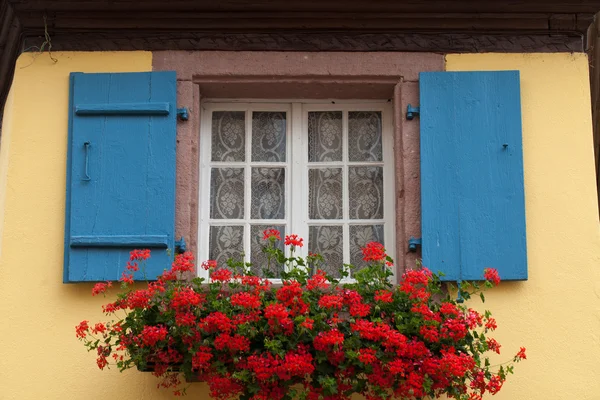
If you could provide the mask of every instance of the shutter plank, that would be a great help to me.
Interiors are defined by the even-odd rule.
[[[484,267],[497,268],[503,280],[527,280],[527,267],[520,92],[519,71],[501,71],[497,72],[460,72],[422,73],[420,78],[421,98],[421,141],[423,237],[423,263],[434,271],[440,269],[447,273],[446,280],[473,280],[482,278]]]
[[[115,104],[80,104],[75,107],[75,114],[79,116],[88,115],[168,115],[169,111],[169,103],[117,103]]]
[[[460,251],[458,231],[459,227],[458,199],[459,195],[457,186],[443,183],[458,181],[460,171],[455,167],[458,162],[459,144],[454,135],[445,133],[444,130],[453,131],[455,111],[453,105],[454,92],[451,86],[441,84],[446,75],[420,75],[420,107],[422,111],[420,120],[421,176],[422,248],[423,264],[434,272],[444,272],[444,280],[460,280]]]

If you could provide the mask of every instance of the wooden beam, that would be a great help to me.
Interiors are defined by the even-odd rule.
[[[382,13],[393,12],[407,13],[422,12],[481,12],[504,13],[518,12],[567,13],[594,13],[600,10],[600,0],[497,0],[493,1],[471,0],[379,0],[375,2],[367,0],[265,0],[198,0],[194,1],[184,0],[149,0],[145,1],[133,0],[10,0],[17,11],[67,11],[71,10],[92,11],[110,10],[115,11],[161,11],[165,12],[178,11],[259,11],[268,12],[291,11],[338,12],[342,11],[353,12],[369,12],[375,9]]]
[[[562,14],[556,17],[550,14],[534,13],[521,14],[457,13],[361,13],[341,12],[337,13],[245,12],[157,12],[141,11],[135,13],[136,18],[131,18],[131,14],[102,11],[91,13],[79,11],[48,12],[48,23],[53,31],[92,31],[117,29],[122,30],[185,31],[223,31],[236,32],[289,30],[386,31],[408,30],[421,32],[434,30],[495,31],[519,30],[524,31],[575,31],[577,27],[575,14]],[[39,12],[21,13],[21,22],[26,29],[39,27],[44,15]]]
[[[596,181],[599,199],[600,200],[600,21],[596,20],[590,27],[588,33],[588,38],[587,51],[589,59],[591,88],[591,105],[593,129],[593,144],[595,156],[596,174]],[[600,201],[599,202],[599,211],[600,209]]]
[[[438,52],[584,52],[582,35],[560,34],[530,34],[448,33],[430,34],[408,33],[362,33],[358,32],[302,33],[281,32],[277,33],[202,33],[162,32],[144,33],[132,31],[116,31],[108,33],[97,32],[87,33],[61,33],[52,35],[53,50],[81,51],[90,50],[229,50],[237,51],[250,50],[289,51],[415,51]],[[25,46],[38,45],[41,38],[32,37],[26,40]]]
[[[2,119],[4,106],[12,80],[16,60],[18,53],[22,31],[20,23],[10,4],[5,0],[1,0],[0,3],[0,94],[0,124]]]

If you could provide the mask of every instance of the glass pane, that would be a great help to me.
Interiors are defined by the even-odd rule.
[[[243,242],[244,226],[211,226],[209,234],[209,259],[217,261],[217,268],[222,268],[226,267],[228,259],[232,258],[236,261],[241,261],[244,250],[243,247]]]
[[[263,239],[263,232],[268,229],[275,229],[279,231],[282,239],[285,237],[285,225],[251,225],[251,263],[253,264],[251,268],[256,275],[263,277],[265,276],[265,269],[268,273],[266,277],[278,278],[283,268],[283,264],[278,264],[273,260],[269,261],[267,254],[262,251],[268,241]],[[284,248],[283,239],[276,242],[276,247],[280,248],[283,252]]]
[[[308,156],[309,162],[342,161],[342,111],[335,111],[331,112],[308,112]]]
[[[358,269],[364,268],[367,264],[363,259],[362,248],[364,248],[367,243],[374,241],[384,244],[383,225],[352,225],[349,227],[350,237],[350,263]]]
[[[342,168],[325,168],[321,169],[309,169],[309,218],[314,219],[339,219],[343,218],[342,185]]]
[[[343,230],[342,226],[309,226],[309,239],[308,246],[309,252],[319,254],[323,256],[323,262],[316,266],[315,270],[320,269],[333,276],[339,278],[340,276],[339,270],[343,267]]]
[[[211,205],[210,216],[214,219],[242,219],[244,216],[244,168],[212,168],[211,173]]]
[[[286,161],[286,112],[253,112],[252,117],[252,161],[282,162]]]
[[[383,219],[383,167],[349,167],[349,182],[348,186],[349,194],[349,215],[351,219]]]
[[[281,219],[285,218],[285,168],[252,168],[251,189],[252,193],[251,210],[251,218],[256,219]]]
[[[382,161],[382,119],[381,112],[366,111],[360,112],[348,112],[348,141],[349,161]]]
[[[211,149],[212,161],[225,161],[229,162],[236,161],[245,161],[245,111],[215,111],[212,115],[212,130]]]

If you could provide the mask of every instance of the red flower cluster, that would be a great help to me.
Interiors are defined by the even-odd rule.
[[[268,229],[263,231],[263,240],[272,240],[270,239],[277,240],[281,240],[280,232],[278,230],[274,229]]]
[[[298,237],[298,235],[294,234],[290,235],[286,235],[285,238],[285,245],[288,246],[302,247],[303,245],[303,239]]]
[[[363,260],[367,262],[386,263],[386,265],[391,266],[393,265],[391,261],[387,261],[388,257],[385,251],[383,244],[376,242],[368,242],[362,250],[363,256]]]
[[[109,281],[105,283],[96,283],[93,288],[92,291],[92,295],[94,296],[100,294],[105,293],[108,288],[112,287],[112,282]]]
[[[148,249],[144,249],[140,250],[136,249],[130,252],[130,261],[137,260],[144,261],[142,260],[147,260],[151,255],[151,251]]]
[[[333,329],[327,332],[321,332],[314,338],[313,343],[315,350],[322,351],[326,352],[333,349],[338,350],[340,346],[344,341],[344,335],[336,329]]]
[[[232,336],[226,333],[224,333],[217,336],[214,341],[214,348],[221,351],[226,350],[232,353],[241,352],[245,352],[249,351],[250,347],[250,343],[249,339],[243,336],[237,334]]]
[[[87,336],[89,329],[88,322],[90,321],[85,320],[79,323],[76,327],[76,336],[79,338],[84,338]]]
[[[187,272],[194,272],[194,255],[190,252],[184,252],[186,253],[176,255],[175,259],[172,265],[171,271],[174,272],[184,273]]]
[[[191,288],[176,288],[173,294],[173,297],[171,301],[171,306],[175,309],[179,309],[188,308],[193,306],[197,306],[204,302],[205,295],[196,292]]]
[[[261,305],[260,297],[258,295],[246,292],[240,292],[232,295],[231,298],[231,304],[235,306],[239,306],[243,308],[250,309],[255,309],[260,307]]]
[[[140,335],[140,339],[144,346],[153,346],[157,344],[157,342],[165,340],[169,331],[164,326],[160,325],[158,326],[145,326],[142,331]]]
[[[217,261],[215,260],[207,260],[203,262],[202,261],[201,267],[205,270],[215,269],[217,266]]]
[[[233,273],[229,270],[224,268],[222,268],[212,272],[210,276],[212,280],[217,281],[224,283],[231,281],[233,277]]]
[[[307,280],[306,288],[309,290],[314,290],[318,289],[323,290],[329,289],[330,285],[327,279],[324,271],[318,270],[312,277]]]
[[[388,290],[378,290],[375,294],[374,299],[375,301],[385,303],[392,303],[393,301],[393,292],[392,292]]]
[[[497,270],[492,268],[487,268],[485,269],[484,270],[484,276],[485,280],[490,282],[495,286],[497,286],[500,282],[500,277]]]
[[[484,393],[496,394],[501,388],[513,367],[492,371],[485,352],[500,353],[500,343],[486,335],[498,326],[488,311],[482,314],[442,294],[440,280],[425,268],[406,271],[397,287],[390,284],[391,270],[381,266],[390,262],[382,244],[371,242],[363,251],[364,258],[369,264],[358,273],[352,272],[355,283],[343,282],[326,274],[321,269],[311,276],[306,270],[319,256],[306,262],[292,254],[287,258],[271,242],[281,239],[278,230],[268,229],[263,232],[263,239],[269,241],[267,251],[279,260],[285,258],[288,271],[283,273],[281,285],[274,287],[267,279],[247,274],[244,266],[236,269],[235,263],[229,263],[227,268],[218,268],[215,261],[204,262],[201,267],[210,271],[209,285],[203,278],[186,279],[196,270],[191,253],[178,254],[169,269],[143,289],[126,288],[115,301],[102,307],[108,315],[120,311],[117,320],[90,325],[86,319],[75,327],[76,337],[97,354],[96,365],[103,370],[113,359],[120,371],[135,366],[152,369],[154,375],[161,377],[160,387],[173,388],[175,396],[185,394],[179,387],[183,379],[176,368],[208,383],[211,397],[218,399],[281,400],[295,394],[308,400],[349,400],[353,394],[360,394],[369,400],[430,398],[481,399]],[[151,254],[148,250],[132,251],[121,281],[132,284],[134,273]],[[287,235],[284,245],[301,247],[304,241],[296,235]],[[495,285],[499,279],[496,270],[485,270],[485,278]],[[112,283],[108,282],[94,285],[93,295],[104,293]],[[510,362],[515,363],[527,358],[522,347]]]

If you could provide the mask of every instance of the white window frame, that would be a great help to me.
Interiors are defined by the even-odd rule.
[[[209,257],[209,230],[211,225],[244,225],[244,245],[246,262],[250,257],[250,235],[249,222],[256,224],[287,225],[286,234],[294,233],[305,239],[305,246],[296,250],[295,255],[304,257],[308,255],[309,222],[308,213],[308,124],[308,112],[313,111],[343,111],[342,129],[344,133],[343,140],[343,200],[344,218],[336,220],[324,220],[322,224],[343,225],[344,238],[349,238],[349,224],[383,224],[385,248],[390,256],[395,257],[395,227],[396,223],[395,200],[395,175],[393,117],[393,109],[390,102],[371,100],[278,100],[204,99],[201,104],[200,141],[198,259],[200,263]],[[246,144],[246,163],[211,162],[211,143],[212,115],[213,111],[246,111],[246,141],[251,140],[252,111],[287,111],[286,164],[286,197],[285,201],[286,213],[286,220],[251,220],[250,215],[251,167],[284,165],[284,163],[259,163],[251,161],[251,143]],[[349,204],[347,171],[349,166],[365,164],[383,167],[384,207],[384,218],[380,220],[357,222],[348,218]],[[245,186],[244,219],[233,221],[210,219],[210,172],[212,166],[235,167],[245,167]],[[382,141],[383,161],[379,163],[348,162],[348,142],[348,114],[352,111],[380,111],[382,115]],[[348,240],[343,240],[344,263],[349,263],[350,245]],[[300,195],[292,192],[292,182],[300,182]],[[208,272],[198,267],[198,276],[208,279]],[[329,163],[310,163],[311,167],[327,167]],[[272,279],[273,284],[281,283],[281,279]]]

